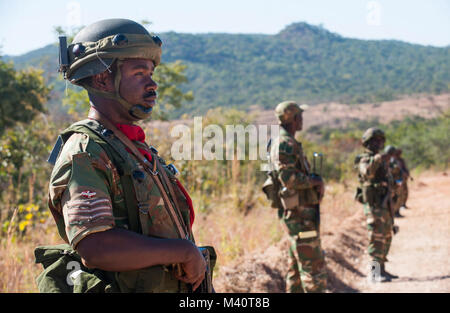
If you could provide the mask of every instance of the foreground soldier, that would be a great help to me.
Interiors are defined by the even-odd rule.
[[[112,19],[97,22],[85,28],[76,35],[71,45],[67,48],[65,43],[61,44],[60,61],[66,79],[88,90],[91,106],[88,119],[76,123],[62,132],[49,161],[56,162],[50,179],[49,196],[49,206],[57,224],[60,235],[69,245],[38,247],[35,252],[37,261],[43,264],[45,270],[37,279],[39,290],[43,292],[191,292],[204,282],[207,263],[202,253],[195,245],[191,228],[194,216],[190,198],[174,174],[174,167],[168,166],[157,154],[156,149],[145,144],[145,134],[140,127],[133,124],[137,121],[149,118],[156,99],[157,84],[151,79],[155,68],[159,63],[161,54],[161,41],[158,37],[150,35],[144,27],[132,21],[123,19]]]
[[[369,128],[363,135],[362,140],[362,144],[365,148],[365,152],[357,157],[355,161],[358,170],[360,186],[357,193],[357,199],[364,204],[364,210],[367,220],[367,226],[369,234],[369,243],[368,250],[373,266],[372,271],[377,271],[379,269],[379,278],[381,282],[387,282],[397,277],[386,272],[385,265],[392,239],[392,233],[394,229],[392,208],[390,203],[390,199],[392,190],[392,180],[390,176],[387,163],[389,159],[388,155],[379,153],[384,147],[385,139],[385,135],[383,131],[377,128]],[[375,274],[372,272],[369,275]]]
[[[303,109],[294,102],[286,101],[277,105],[275,113],[281,126],[279,136],[272,141],[270,151],[270,159],[274,167],[271,173],[274,181],[272,182],[276,189],[273,195],[268,197],[274,200],[279,197],[274,206],[279,208],[279,216],[284,222],[291,241],[289,252],[290,256],[290,265],[287,276],[287,292],[325,292],[327,277],[323,253],[321,246],[319,231],[320,225],[320,214],[319,205],[322,199],[324,191],[324,185],[320,176],[312,176],[310,166],[303,151],[302,145],[294,138],[296,131],[302,130],[303,121],[302,116]]]

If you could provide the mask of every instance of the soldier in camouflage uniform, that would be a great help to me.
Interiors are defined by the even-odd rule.
[[[280,136],[272,141],[270,151],[270,158],[274,168],[274,173],[280,184],[279,194],[282,206],[279,211],[279,216],[285,225],[291,240],[289,252],[290,258],[290,264],[287,276],[287,292],[325,292],[326,288],[327,276],[323,252],[321,248],[320,233],[320,212],[319,207],[324,191],[324,185],[321,177],[312,175],[309,163],[305,155],[301,143],[294,138],[296,131],[302,130],[303,121],[302,116],[303,108],[291,101],[286,101],[277,105],[275,112],[280,125]]]
[[[377,128],[370,128],[363,134],[362,143],[365,148],[365,152],[356,158],[355,163],[358,170],[358,174],[360,185],[360,194],[358,198],[364,203],[364,211],[367,221],[369,240],[368,252],[371,258],[373,266],[372,271],[379,270],[379,277],[381,282],[387,282],[394,278],[398,277],[388,273],[385,269],[385,263],[388,261],[387,256],[390,248],[394,226],[393,213],[390,206],[390,194],[392,190],[392,182],[387,164],[389,159],[388,155],[379,153],[384,147],[385,139],[385,135],[383,131]],[[374,275],[372,272],[368,275]]]
[[[402,149],[398,148],[397,148],[395,152],[395,157],[399,165],[402,172],[402,187],[400,193],[400,199],[399,199],[401,206],[401,208],[406,209],[407,207],[406,203],[408,198],[409,191],[408,190],[408,178],[412,180],[410,173],[405,161],[402,157]]]
[[[49,206],[57,224],[60,235],[69,245],[36,248],[36,260],[44,265],[45,270],[37,279],[39,289],[43,292],[55,291],[64,292],[114,291],[127,292],[187,292],[195,290],[203,282],[207,265],[201,251],[195,245],[191,227],[194,217],[191,200],[174,173],[174,168],[167,165],[154,148],[146,145],[144,132],[135,122],[149,118],[157,96],[157,85],[152,78],[155,67],[160,63],[162,41],[156,36],[152,36],[142,25],[126,19],[111,19],[98,22],[86,27],[76,35],[71,45],[61,44],[60,57],[61,69],[69,81],[87,89],[92,104],[88,119],[76,123],[62,132],[50,158],[55,162],[49,185]],[[60,281],[69,256],[81,262],[77,276],[81,276],[81,282],[71,289]]]

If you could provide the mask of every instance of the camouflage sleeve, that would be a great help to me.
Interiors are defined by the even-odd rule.
[[[380,166],[382,163],[381,158],[375,156],[365,155],[360,158],[360,159],[358,167],[359,173],[366,179],[373,179],[377,170]]]
[[[75,248],[78,243],[89,234],[110,229],[115,226],[112,207],[111,196],[115,178],[114,171],[111,166],[111,162],[101,147],[84,134],[74,133],[65,144],[55,165],[50,183],[50,202],[52,206],[58,208],[64,220],[66,236],[70,244]]]
[[[279,144],[277,144],[278,150],[278,160],[275,161],[275,167],[278,173],[279,179],[284,186],[289,189],[307,189],[312,187],[308,177],[305,173],[301,172],[297,165],[300,158],[303,158],[303,151],[297,151],[295,143],[290,140],[280,140]]]

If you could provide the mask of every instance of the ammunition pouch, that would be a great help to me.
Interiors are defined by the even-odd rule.
[[[170,293],[177,292],[184,293],[188,292],[188,286],[175,278],[174,273],[175,269],[170,266],[155,265],[157,266],[154,266],[132,271],[118,272],[114,274],[121,293]]]
[[[156,293],[183,292],[192,292],[192,286],[186,284],[176,279],[173,273],[175,269],[170,266],[159,265],[137,270],[120,272],[110,272],[97,269],[90,269],[84,266],[79,255],[70,245],[65,244],[50,246],[43,246],[35,248],[35,262],[43,265],[44,271],[38,276],[36,280],[39,292],[44,293],[108,293],[113,292],[132,293],[142,293],[149,292]],[[206,246],[199,248],[203,255],[207,264],[207,268],[204,280],[195,292],[198,293],[211,293],[213,290],[212,281],[213,271],[216,261],[216,254],[213,247]]]
[[[382,207],[383,198],[384,199],[388,192],[388,188],[380,185],[378,186],[365,186],[362,188],[362,192],[363,198],[364,203],[367,203],[372,206]]]
[[[86,268],[82,263],[81,258],[68,244],[60,244],[62,245],[45,246],[37,247],[34,252],[35,254],[35,262],[43,265],[44,270],[36,279],[38,290],[42,293],[100,293],[117,292],[119,291],[114,281],[113,273],[99,270]]]
[[[280,198],[282,206],[285,210],[291,210],[296,208],[299,207],[299,194],[297,190],[290,190],[286,188],[282,188],[284,189],[280,192]]]
[[[279,182],[274,182],[273,176],[269,175],[263,185],[262,190],[265,194],[267,198],[270,202],[271,203],[271,207],[274,208],[278,209],[282,207],[282,205],[279,194]]]

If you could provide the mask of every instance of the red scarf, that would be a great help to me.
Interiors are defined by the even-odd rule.
[[[115,124],[116,127],[121,131],[132,141],[136,141],[145,142],[145,134],[143,130],[140,126],[136,125],[120,124]],[[195,215],[192,200],[184,187],[177,178],[176,182],[179,188],[182,192],[186,198],[190,213],[190,225],[191,229],[194,221]],[[152,161],[152,155],[147,151],[138,147],[139,152],[150,161]],[[128,152],[130,152],[128,148],[126,148]]]

